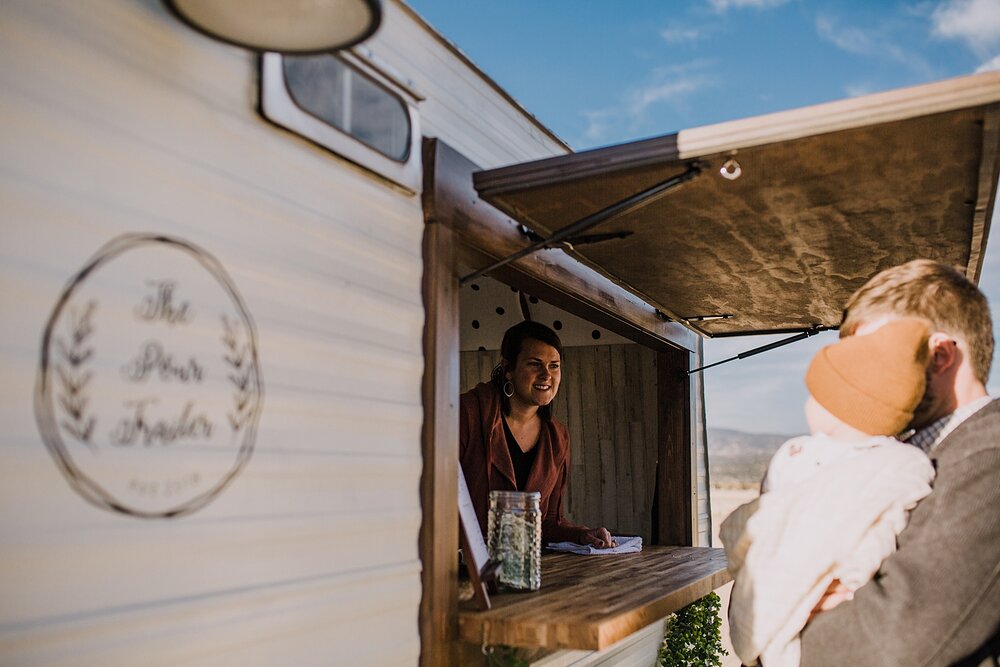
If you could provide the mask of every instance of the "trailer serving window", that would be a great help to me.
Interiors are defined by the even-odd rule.
[[[421,604],[422,665],[481,664],[481,646],[501,644],[540,648],[603,649],[726,582],[723,552],[687,546],[701,543],[701,511],[707,511],[699,465],[704,439],[700,377],[689,377],[685,371],[701,361],[700,345],[692,331],[659,315],[655,309],[559,250],[542,251],[489,272],[489,279],[466,279],[469,267],[485,267],[525,246],[524,231],[494,207],[481,205],[472,182],[478,166],[438,139],[427,139],[423,150],[425,231],[423,292],[428,316],[424,334],[424,405],[421,554],[424,594]],[[574,373],[564,375],[560,401],[567,424],[576,423],[579,433],[571,438],[571,462],[582,475],[567,493],[573,520],[615,521],[613,528],[651,536],[645,556],[689,563],[700,554],[710,556],[702,566],[681,568],[690,578],[663,577],[660,565],[646,563],[658,575],[648,580],[633,569],[614,568],[602,585],[575,575],[572,585],[562,586],[553,573],[562,565],[543,555],[543,593],[529,598],[514,594],[494,596],[492,611],[482,611],[471,601],[459,604],[457,591],[459,400],[461,390],[487,374],[504,321],[520,319],[525,310],[569,339],[570,314],[578,329],[575,348],[565,353]],[[621,605],[579,604],[592,590],[614,589]],[[537,615],[533,603],[543,597],[564,611],[547,606]],[[582,567],[597,576],[598,562]],[[623,378],[621,388],[611,387],[615,377]],[[572,606],[580,615],[563,613]],[[476,339],[496,326],[492,335]],[[620,484],[619,472],[630,478]]]
[[[406,92],[361,59],[350,54],[286,55],[267,53],[262,58],[261,103],[263,115],[269,120],[290,130],[413,193],[419,190],[420,177],[417,142],[420,134],[416,109],[407,101]]]

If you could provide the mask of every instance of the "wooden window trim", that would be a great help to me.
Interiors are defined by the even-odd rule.
[[[421,481],[422,522],[419,541],[422,564],[422,596],[420,610],[421,666],[457,665],[455,652],[457,641],[458,514],[457,494],[459,413],[457,400],[459,388],[458,361],[459,354],[458,283],[454,270],[453,232],[440,222],[425,225],[423,246],[424,274],[422,288],[426,317],[423,342],[425,363],[422,391],[424,422],[422,434],[423,470]]]
[[[690,367],[690,352],[677,350],[664,350],[657,355],[658,458],[657,477],[657,520],[654,524],[654,543],[675,546],[694,546],[697,541],[696,469],[691,446],[691,382],[685,373]]]
[[[474,648],[458,640],[457,620],[458,530],[457,502],[459,359],[458,261],[478,266],[481,261],[512,252],[525,243],[517,224],[480,199],[472,186],[472,173],[479,168],[439,140],[425,139],[423,152],[424,262],[423,293],[426,316],[424,335],[425,373],[422,387],[425,419],[422,437],[424,469],[421,481],[423,520],[420,536],[423,594],[420,610],[421,666],[467,664]],[[683,374],[697,345],[697,336],[675,322],[664,322],[653,308],[562,253],[536,253],[498,271],[496,278],[660,353],[659,400],[661,413],[660,442],[659,489],[676,489],[672,494],[659,493],[659,544],[692,545],[697,540],[690,445],[690,383]]]

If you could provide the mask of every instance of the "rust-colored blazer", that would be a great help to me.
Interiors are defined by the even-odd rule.
[[[460,460],[481,529],[486,537],[489,493],[494,490],[517,491],[513,465],[507,446],[501,416],[501,404],[499,391],[494,383],[481,383],[460,397]],[[524,491],[540,491],[540,508],[543,516],[542,533],[543,543],[563,541],[581,542],[582,535],[589,528],[568,523],[562,516],[561,499],[566,484],[569,466],[569,433],[565,425],[554,418],[544,422],[536,447],[538,451]]]

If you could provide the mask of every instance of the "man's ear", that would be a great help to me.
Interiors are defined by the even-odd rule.
[[[929,366],[933,374],[939,375],[958,366],[961,360],[961,353],[954,338],[942,332],[934,332],[929,338],[930,359]]]

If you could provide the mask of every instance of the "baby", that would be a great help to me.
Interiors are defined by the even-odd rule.
[[[720,527],[734,583],[729,612],[733,648],[744,663],[752,666],[759,660],[766,667],[799,665],[799,634],[827,587],[836,579],[853,591],[872,578],[883,560],[895,550],[895,537],[905,526],[909,509],[930,492],[934,471],[928,457],[918,448],[891,438],[907,426],[924,393],[930,329],[924,320],[910,318],[891,321],[869,334],[849,337],[822,349],[813,359],[805,376],[810,395],[805,411],[811,434],[786,441],[771,459],[759,498],[737,509]]]

